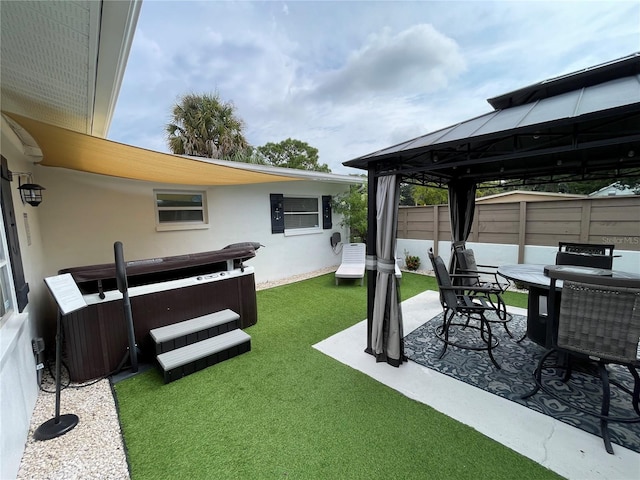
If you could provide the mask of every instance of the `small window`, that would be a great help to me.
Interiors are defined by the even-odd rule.
[[[206,194],[202,191],[155,191],[156,211],[156,222],[158,230],[168,230],[198,228],[206,228],[208,223],[206,212]]]
[[[297,230],[300,231],[316,230],[320,228],[320,203],[318,197],[284,197],[284,217],[285,231]]]

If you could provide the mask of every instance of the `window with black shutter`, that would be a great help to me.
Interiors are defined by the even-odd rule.
[[[331,196],[286,196],[282,194],[270,194],[271,212],[271,219],[272,233],[283,233],[292,235],[296,235],[308,233],[316,233],[323,229],[332,229],[331,203]]]
[[[13,204],[11,189],[11,175],[8,168],[8,162],[2,155],[1,160],[1,183],[0,187],[1,193],[1,202],[4,231],[6,236],[7,254],[11,265],[11,269],[15,291],[18,311],[22,313],[28,302],[28,298],[29,286],[25,279],[20,249],[17,226]],[[5,295],[8,287],[5,285],[4,272],[0,272],[0,276],[3,282],[2,289],[2,310],[6,311],[7,302],[9,301]]]

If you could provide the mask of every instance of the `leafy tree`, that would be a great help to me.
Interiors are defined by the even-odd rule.
[[[265,163],[272,166],[324,172],[329,172],[331,171],[327,164],[318,164],[318,150],[302,141],[289,138],[278,143],[269,142],[263,146],[257,148],[258,152],[264,157]]]
[[[235,106],[230,102],[223,102],[217,94],[188,94],[181,97],[178,103],[172,108],[172,120],[165,128],[169,147],[173,153],[180,154],[222,159],[231,157],[246,149],[248,144],[242,132],[244,125],[241,119],[235,115]]]
[[[413,197],[413,193],[415,186],[411,184],[400,182],[400,192],[399,205],[404,206],[414,206],[415,204]]]
[[[413,190],[413,199],[416,205],[433,205],[448,204],[448,190],[443,188],[420,186],[416,186]]]
[[[267,164],[264,157],[259,153],[257,149],[249,145],[246,149],[237,151],[233,154],[227,157],[226,159],[232,161],[254,164],[263,165]]]
[[[350,231],[350,242],[361,242],[366,243],[367,237],[367,203],[368,199],[367,190],[367,184],[362,185],[351,185],[349,193],[341,195],[334,196],[332,202],[332,210],[342,215],[343,219],[340,223],[341,226],[348,226]]]

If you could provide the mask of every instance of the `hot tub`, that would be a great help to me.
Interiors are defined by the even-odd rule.
[[[245,261],[255,256],[255,249],[246,243],[215,251],[178,256],[129,261],[126,266],[135,336],[141,357],[150,361],[154,357],[150,330],[228,308],[239,314],[241,329],[257,323],[256,291],[253,267],[243,265]],[[80,382],[108,375],[116,370],[127,353],[128,343],[122,296],[116,286],[115,263],[62,269],[59,273],[70,273],[79,287],[88,306],[62,317],[64,336],[63,352],[71,380]]]

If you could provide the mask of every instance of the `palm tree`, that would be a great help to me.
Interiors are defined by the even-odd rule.
[[[217,94],[187,94],[182,97],[172,110],[172,122],[165,127],[170,150],[175,154],[190,155],[221,159],[233,157],[247,149],[249,145],[242,132],[244,122],[235,115],[235,106],[230,102],[222,102]]]

